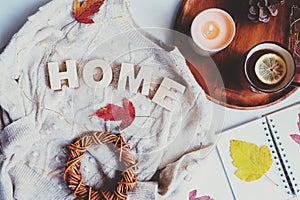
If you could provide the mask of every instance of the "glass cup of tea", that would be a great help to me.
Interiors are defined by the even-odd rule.
[[[272,93],[279,92],[285,89],[291,85],[300,86],[300,83],[294,82],[294,78],[297,71],[295,61],[290,51],[285,48],[279,44],[274,42],[263,42],[251,48],[246,57],[244,65],[244,72],[247,80],[250,84],[253,91],[257,91],[267,93]]]

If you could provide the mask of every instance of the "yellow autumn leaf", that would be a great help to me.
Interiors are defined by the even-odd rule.
[[[233,160],[233,164],[237,169],[238,170],[234,173],[238,178],[247,182],[250,182],[258,179],[262,177],[270,168],[272,164],[272,157],[269,149],[267,146],[263,146],[259,148],[257,145],[250,143],[242,141],[236,140],[231,140],[230,143],[230,150],[231,156]]]

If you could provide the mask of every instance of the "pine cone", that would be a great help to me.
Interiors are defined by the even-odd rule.
[[[271,16],[276,16],[278,13],[278,7],[281,3],[281,6],[284,2],[284,0],[249,0],[249,6],[248,15],[248,19],[253,22],[258,22],[258,21],[266,23],[269,21]]]

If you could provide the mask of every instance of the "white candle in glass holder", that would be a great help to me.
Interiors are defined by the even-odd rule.
[[[193,40],[198,47],[202,50],[208,53],[215,53],[223,49],[229,45],[233,39],[235,34],[235,24],[233,19],[228,13],[223,10],[215,8],[212,8],[205,10],[198,14],[193,21],[191,28],[191,33]]]

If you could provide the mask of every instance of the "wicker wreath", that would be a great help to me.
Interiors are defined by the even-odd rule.
[[[106,132],[93,132],[80,138],[75,139],[73,143],[68,146],[69,152],[67,156],[65,172],[64,173],[64,180],[68,185],[69,189],[73,191],[74,196],[79,199],[98,200],[123,200],[127,199],[129,191],[134,189],[136,182],[136,178],[137,164],[135,156],[132,155],[129,150],[129,146],[121,135],[117,135]],[[86,185],[83,180],[80,170],[81,165],[81,161],[85,153],[91,145],[96,144],[107,144],[109,143],[113,143],[119,152],[119,158],[120,162],[124,165],[125,169],[122,173],[120,180],[118,180],[115,190],[110,190],[106,191],[100,190],[95,190],[90,186]]]

